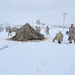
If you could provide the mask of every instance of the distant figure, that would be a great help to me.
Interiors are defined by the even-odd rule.
[[[58,33],[57,33],[53,40],[53,43],[56,39],[60,45],[62,40],[63,42],[63,37],[64,37],[61,31]]]
[[[40,26],[36,26],[36,30],[39,34],[41,30],[40,27]]]
[[[40,33],[41,29],[40,30],[40,26],[38,26],[38,33]]]
[[[36,30],[37,33],[38,31],[38,27],[36,25],[35,29],[36,27],[35,31]]]
[[[8,32],[8,36],[12,36],[12,30],[9,26]]]
[[[75,44],[75,31],[74,24],[71,24],[70,28],[69,29],[69,39],[68,37],[69,43],[72,43],[72,39],[73,40]]]
[[[3,27],[0,27],[0,32],[4,31],[3,30]]]
[[[49,36],[49,27],[47,26],[45,30],[47,36],[48,34]]]

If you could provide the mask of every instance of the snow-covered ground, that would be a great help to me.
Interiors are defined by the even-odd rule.
[[[45,35],[44,30],[44,29],[41,30],[41,34],[42,33],[46,36],[44,37],[48,37],[48,39],[43,41],[33,42],[24,42],[10,41],[5,39],[12,37],[7,35],[9,34],[8,33],[4,31],[0,33],[0,47],[1,49],[4,45],[8,45],[9,47],[2,50],[0,50],[0,75],[75,75],[75,45],[74,43],[70,44],[66,44],[65,42],[69,42],[67,40],[68,36],[66,35],[65,34],[65,33],[67,29],[64,29],[64,30],[60,28],[51,28],[50,31],[50,35]],[[53,44],[52,40],[54,36],[55,36],[57,32],[60,32],[58,31],[62,31],[64,35],[64,39],[62,43],[63,44],[58,44],[56,40]],[[14,36],[14,33],[13,34]]]

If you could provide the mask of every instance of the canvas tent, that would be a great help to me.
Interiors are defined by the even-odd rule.
[[[35,40],[41,40],[46,39],[43,37],[45,36],[37,32],[36,31],[36,30],[31,27],[33,26],[30,26],[27,22],[26,24],[16,31],[16,35],[11,38],[13,40],[18,41],[22,41]]]

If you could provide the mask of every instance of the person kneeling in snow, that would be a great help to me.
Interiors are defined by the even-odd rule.
[[[63,42],[63,37],[64,37],[61,31],[58,33],[57,33],[53,40],[53,43],[56,39],[60,45],[62,40]]]

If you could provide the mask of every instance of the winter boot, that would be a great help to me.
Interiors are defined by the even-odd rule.
[[[70,41],[69,43],[71,44],[73,42]]]
[[[54,43],[54,40],[53,41]]]
[[[58,41],[59,44],[62,44],[60,43],[62,42]]]

